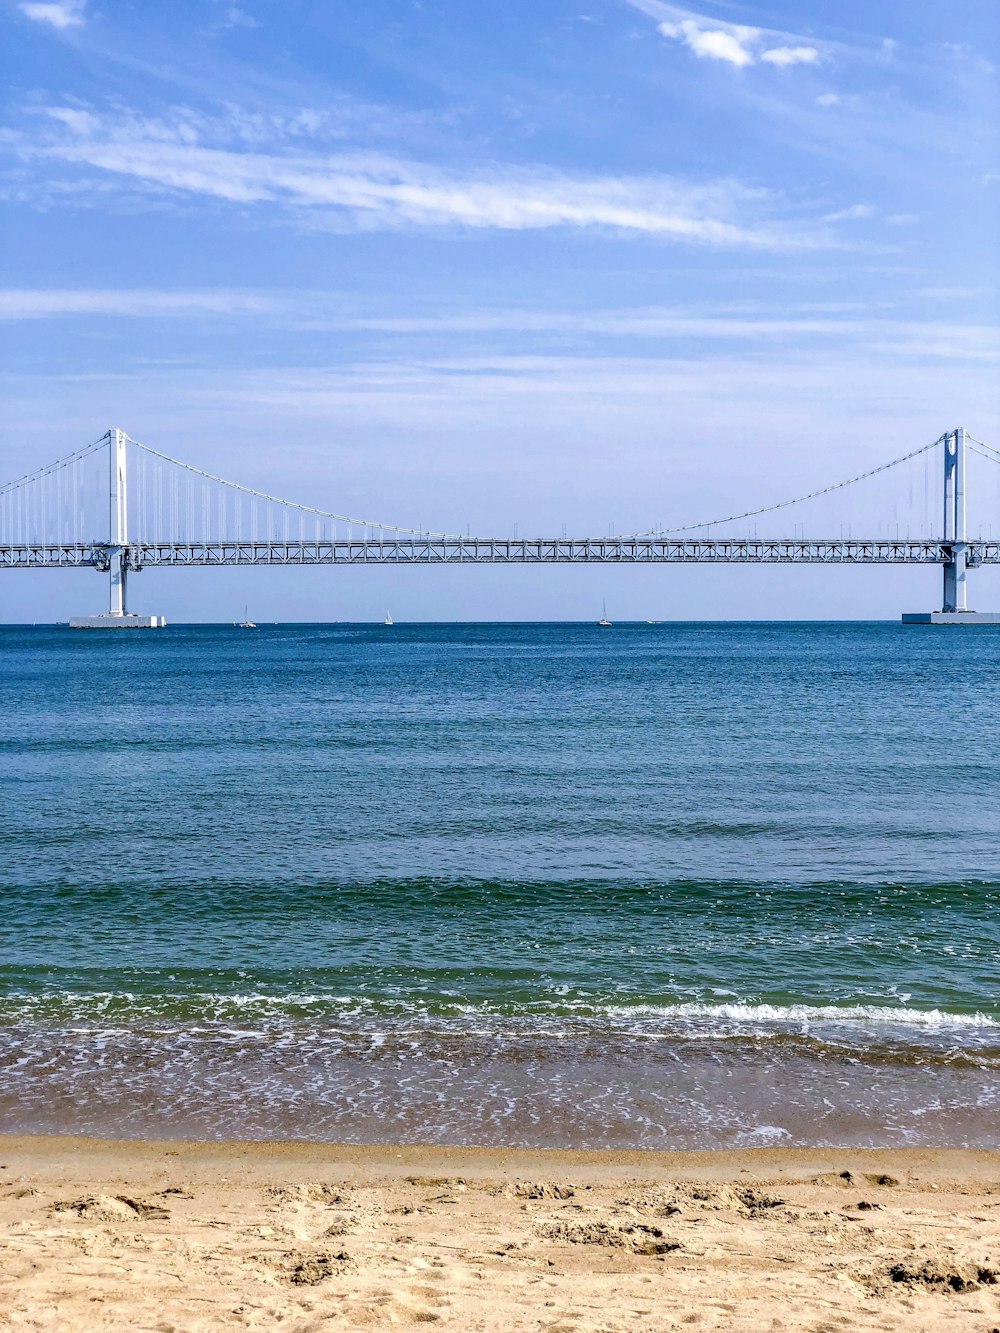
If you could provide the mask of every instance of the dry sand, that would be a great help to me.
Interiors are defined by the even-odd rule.
[[[547,1330],[552,1333],[640,1330],[964,1330],[1000,1330],[1000,1154],[957,1151],[768,1150],[709,1154],[592,1153],[264,1144],[118,1143],[66,1138],[0,1138],[0,1329],[174,1331],[379,1329],[431,1324],[447,1330]]]

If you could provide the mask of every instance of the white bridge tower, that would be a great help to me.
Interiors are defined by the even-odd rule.
[[[74,618],[69,622],[71,628],[159,628],[165,624],[164,617],[129,614],[127,607],[127,578],[129,563],[127,463],[127,438],[121,429],[113,428],[108,433],[109,463],[109,540],[107,548],[110,585],[109,594],[109,608],[108,613]]]
[[[961,427],[943,436],[943,502],[943,539],[947,556],[943,566],[943,586],[942,607],[939,612],[903,614],[903,624],[949,624],[1000,623],[1000,613],[969,611],[967,604],[967,573],[969,561],[966,516],[966,429]]]

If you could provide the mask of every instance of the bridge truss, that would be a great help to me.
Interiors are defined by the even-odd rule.
[[[956,543],[937,539],[848,538],[808,539],[619,537],[597,538],[494,538],[456,537],[282,541],[133,542],[123,549],[106,544],[20,544],[0,547],[0,566],[13,569],[88,568],[108,573],[117,555],[132,572],[150,568],[471,564],[693,564],[949,565],[957,556]],[[969,568],[1000,563],[999,539],[964,542],[964,558]]]

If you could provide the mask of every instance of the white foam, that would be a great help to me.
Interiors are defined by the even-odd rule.
[[[446,1026],[458,1019],[476,1022],[485,1022],[489,1031],[499,1022],[542,1024],[568,1022],[647,1020],[646,1027],[717,1029],[723,1032],[754,1027],[807,1029],[813,1026],[856,1025],[922,1028],[927,1031],[968,1030],[1000,1030],[1000,1020],[984,1013],[965,1013],[888,1004],[823,1005],[685,1001],[661,1004],[609,1004],[598,1000],[542,999],[515,1010],[488,1002],[453,1001],[442,1006],[402,999],[378,1001],[372,996],[323,993],[201,992],[173,997],[172,1004],[187,1010],[186,1031],[222,1024],[237,1016],[244,1023],[252,1017],[282,1019],[301,1011],[323,1013],[339,1022],[352,1019],[420,1021]],[[67,1020],[83,1023],[107,1016],[109,1009],[122,1025],[137,1018],[155,1021],[161,1012],[161,998],[129,992],[93,992],[84,994],[65,991],[8,996],[3,1006],[8,1019],[50,1017],[53,1002],[65,1006]]]
[[[811,1005],[803,1004],[783,1005],[738,1003],[713,1005],[694,1002],[686,1002],[671,1006],[612,1006],[603,1011],[612,1016],[656,1015],[665,1018],[715,1019],[744,1024],[762,1023],[802,1026],[821,1023],[859,1023],[916,1026],[933,1029],[956,1028],[1000,1029],[1000,1021],[982,1013],[962,1014],[947,1011],[873,1005]]]
[[[737,1135],[742,1144],[752,1146],[769,1146],[792,1139],[792,1134],[785,1127],[770,1125],[759,1125],[751,1129],[743,1131]]]

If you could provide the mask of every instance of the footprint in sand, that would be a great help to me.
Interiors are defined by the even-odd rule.
[[[504,1185],[495,1191],[505,1197],[532,1200],[542,1200],[546,1199],[567,1200],[575,1197],[575,1188],[571,1185],[546,1182],[535,1182],[515,1181]]]
[[[364,1303],[354,1307],[351,1312],[351,1327],[392,1327],[414,1323],[433,1323],[441,1320],[442,1315],[423,1302],[407,1289],[395,1289],[388,1291],[376,1292],[374,1296]]]
[[[357,1267],[346,1251],[320,1250],[289,1250],[283,1252],[260,1255],[248,1255],[244,1261],[248,1266],[262,1276],[270,1272],[276,1274],[279,1279],[298,1287],[314,1286]]]
[[[404,1178],[408,1184],[417,1186],[443,1188],[464,1191],[467,1187],[467,1181],[461,1177],[437,1176],[410,1175]]]
[[[161,1206],[127,1196],[88,1195],[72,1200],[55,1202],[52,1206],[52,1211],[58,1213],[71,1213],[85,1220],[109,1222],[122,1221],[133,1223],[137,1220],[164,1220],[170,1217],[169,1211]]]
[[[963,1292],[975,1290],[982,1286],[996,1286],[1000,1281],[1000,1271],[986,1264],[972,1263],[958,1263],[953,1260],[943,1260],[933,1256],[921,1261],[910,1259],[890,1264],[886,1273],[892,1285],[944,1292]]]
[[[329,1206],[334,1205],[346,1205],[349,1201],[348,1195],[339,1187],[325,1182],[309,1182],[305,1183],[272,1186],[265,1189],[265,1196],[278,1203],[317,1203]]]
[[[640,1255],[657,1256],[677,1251],[683,1248],[679,1240],[666,1236],[659,1227],[644,1224],[624,1225],[610,1225],[603,1222],[581,1223],[553,1222],[542,1225],[539,1230],[541,1235],[548,1239],[574,1244],[592,1245],[624,1250]]]

